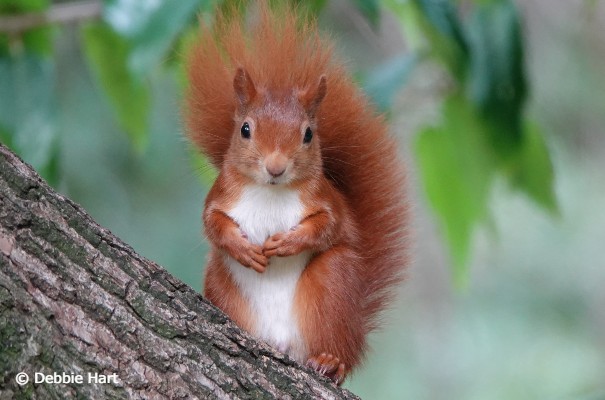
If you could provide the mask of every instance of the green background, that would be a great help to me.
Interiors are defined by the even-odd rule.
[[[372,349],[366,362],[344,386],[366,399],[605,399],[605,173],[605,4],[599,1],[461,1],[331,1],[309,2],[319,14],[321,28],[335,39],[337,50],[366,91],[387,115],[408,167],[412,211],[412,262],[396,303],[385,317],[385,329],[371,337]],[[83,206],[96,220],[148,257],[199,291],[207,245],[203,240],[200,216],[211,175],[190,149],[183,133],[181,110],[183,79],[180,69],[185,38],[191,34],[198,10],[210,21],[212,5],[205,1],[135,2],[106,0],[102,19],[46,28],[17,35],[0,35],[0,138],[32,164],[63,193]],[[45,9],[51,2],[13,0],[0,3],[0,13],[7,15]]]

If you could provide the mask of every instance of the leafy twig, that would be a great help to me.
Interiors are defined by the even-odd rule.
[[[0,15],[0,32],[12,34],[17,34],[41,26],[59,23],[66,23],[88,19],[95,18],[101,15],[102,9],[102,2],[99,0],[87,0],[53,5],[43,12],[38,12],[13,15]]]

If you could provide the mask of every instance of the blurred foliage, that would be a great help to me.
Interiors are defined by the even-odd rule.
[[[56,95],[54,84],[55,66],[52,59],[52,46],[54,30],[49,27],[39,27],[25,32],[17,39],[0,33],[0,141],[6,144],[32,164],[52,184],[58,183],[58,166],[60,150],[58,144],[55,109]],[[50,6],[50,2],[46,0],[9,0],[0,3],[0,15],[9,14],[15,15],[32,12],[42,12]]]
[[[442,120],[439,124],[421,130],[416,138],[415,149],[427,198],[441,223],[451,250],[454,266],[454,280],[459,285],[464,285],[469,275],[467,269],[471,241],[476,226],[489,217],[489,196],[493,185],[498,177],[504,177],[515,188],[523,192],[548,211],[556,212],[556,201],[553,189],[553,171],[549,154],[542,133],[536,125],[527,119],[524,109],[529,89],[525,72],[523,42],[520,20],[514,5],[510,0],[476,1],[463,19],[453,2],[445,0],[413,0],[407,1],[387,0],[384,5],[396,15],[415,41],[411,44],[415,53],[438,60],[449,74],[451,85],[444,94]]]
[[[479,224],[489,218],[489,199],[494,182],[501,176],[548,211],[557,211],[553,189],[553,172],[548,150],[541,129],[524,115],[529,86],[524,68],[523,37],[518,14],[511,0],[476,1],[461,14],[456,2],[445,0],[351,0],[373,29],[379,26],[382,11],[392,13],[400,22],[412,52],[394,58],[362,77],[361,84],[380,109],[388,114],[397,94],[410,78],[410,73],[421,62],[433,59],[442,65],[450,84],[443,94],[441,120],[433,126],[422,128],[415,139],[415,151],[426,195],[441,225],[452,253],[455,282],[463,285],[469,274],[466,269],[474,231]],[[104,0],[102,16],[97,21],[81,24],[81,32],[83,51],[104,95],[137,154],[145,153],[149,138],[151,103],[149,80],[154,73],[172,73],[179,64],[175,56],[192,37],[200,11],[211,12],[218,2],[210,0],[148,1]],[[53,36],[58,27],[39,27],[16,35],[0,34],[0,138],[34,166],[50,183],[57,184],[60,158],[54,109],[56,101]],[[30,12],[42,12],[52,5],[48,0],[5,0],[0,5],[0,15],[13,15]],[[209,186],[215,174],[202,157],[193,155],[192,162],[204,185]],[[291,0],[317,16],[325,6],[327,0]],[[172,74],[182,79],[182,71]]]
[[[117,117],[125,131],[129,136],[136,150],[143,151],[146,145],[148,128],[149,98],[148,89],[137,75],[132,73],[128,68],[128,64],[131,46],[127,40],[115,32],[107,25],[99,23],[85,25],[83,32],[86,54],[108,97],[114,107]]]

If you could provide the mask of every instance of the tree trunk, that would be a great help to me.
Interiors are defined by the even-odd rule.
[[[189,399],[273,398],[284,399],[314,398],[351,399],[356,397],[243,332],[221,312],[189,287],[173,277],[162,268],[138,255],[128,246],[92,220],[81,207],[53,191],[34,171],[6,148],[0,144],[0,399],[25,398],[48,399],[78,398]],[[21,371],[28,375],[30,381],[22,386],[17,383]],[[46,383],[35,383],[42,374],[46,374]],[[104,376],[111,382],[101,383]]]

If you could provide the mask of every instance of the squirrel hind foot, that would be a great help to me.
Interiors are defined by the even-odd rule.
[[[306,365],[314,370],[318,373],[327,377],[339,386],[343,383],[347,373],[345,364],[340,362],[340,359],[328,353],[321,353],[320,355],[311,357],[307,360]]]

